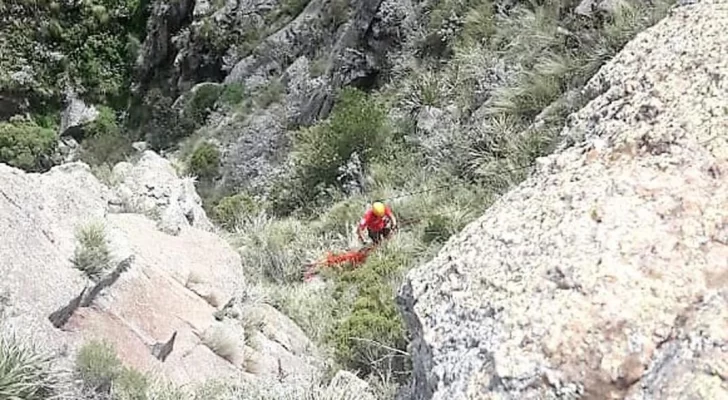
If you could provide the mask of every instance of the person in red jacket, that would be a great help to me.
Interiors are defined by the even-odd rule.
[[[383,238],[387,238],[397,226],[397,221],[390,207],[380,202],[375,202],[370,209],[368,209],[360,221],[357,231],[358,237],[361,242],[364,243],[363,233],[364,229],[368,230],[368,237],[376,244],[380,243]]]

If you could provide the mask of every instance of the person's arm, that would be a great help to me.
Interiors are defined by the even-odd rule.
[[[366,220],[364,216],[360,221],[360,222],[357,228],[357,235],[360,242],[364,243],[364,241],[363,232],[366,226]]]
[[[387,209],[387,215],[389,218],[391,222],[391,229],[393,230],[397,228],[397,220],[394,214],[391,210],[392,209]]]

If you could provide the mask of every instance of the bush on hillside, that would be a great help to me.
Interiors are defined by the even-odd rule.
[[[222,198],[214,208],[212,215],[215,221],[224,228],[229,230],[233,230],[245,221],[249,221],[251,217],[255,215],[259,212],[259,208],[253,199],[244,193],[234,195]]]
[[[105,105],[99,108],[99,116],[94,120],[83,125],[84,135],[84,139],[81,144],[80,152],[79,156],[81,160],[92,166],[99,166],[104,164],[113,165],[126,159],[129,155],[133,154],[133,149],[130,138],[123,132],[117,121],[116,116],[113,110]]]
[[[382,105],[361,91],[351,88],[345,88],[341,93],[332,111],[330,118],[318,125],[301,129],[294,138],[292,158],[295,166],[295,174],[301,185],[288,188],[299,192],[290,194],[289,197],[300,199],[303,203],[315,198],[317,192],[328,187],[340,187],[339,177],[340,171],[351,159],[352,155],[356,153],[364,166],[379,156],[386,148],[391,137],[385,118],[385,113]],[[283,179],[290,181],[290,176]]]
[[[322,248],[332,243],[331,239],[323,235],[316,235],[309,226],[295,219],[273,220],[260,216],[249,222],[242,228],[245,233],[241,240],[241,255],[244,261],[244,266],[250,276],[261,277],[270,282],[281,284],[297,282],[301,282],[304,265],[311,260],[312,255],[321,254]]]
[[[76,356],[75,372],[82,382],[84,389],[95,393],[111,395],[113,400],[147,400],[151,385],[149,378],[133,368],[125,367],[119,359],[113,346],[107,342],[94,340],[83,345],[79,350]]]
[[[90,223],[80,228],[76,234],[77,244],[72,261],[75,267],[86,275],[91,280],[98,281],[105,272],[110,268],[111,262],[111,254],[107,244],[106,232],[103,224],[99,223]]]
[[[188,162],[188,172],[204,180],[210,180],[219,175],[220,152],[214,144],[210,143],[203,143],[194,150]]]
[[[123,99],[128,93],[138,46],[133,45],[139,42],[144,30],[147,12],[144,8],[145,1],[94,0],[90,1],[64,3],[62,7],[56,2],[0,2],[0,32],[3,39],[0,43],[0,89],[29,89],[31,103],[38,103],[50,99],[57,103],[65,87],[70,86],[81,90],[81,95],[92,103],[115,102]],[[21,82],[12,76],[14,72],[32,71],[32,78]]]
[[[120,375],[122,365],[117,356],[113,346],[105,342],[91,341],[80,348],[76,358],[76,371],[86,388],[99,392],[109,392],[113,381]]]
[[[183,107],[183,115],[190,120],[194,129],[201,127],[205,122],[224,90],[224,86],[214,83],[208,83],[197,86],[194,92],[189,93]]]
[[[176,145],[182,139],[190,135],[195,130],[195,125],[193,121],[173,107],[174,100],[157,89],[152,89],[144,96],[142,109],[139,118],[141,122],[140,130],[145,132],[146,140],[152,150],[156,151],[165,150]]]
[[[353,290],[356,294],[353,300],[351,310],[338,322],[332,335],[338,361],[347,369],[359,371],[366,376],[373,372],[390,371],[404,373],[407,368],[406,348],[407,344],[406,331],[400,315],[394,303],[394,294],[391,280],[397,272],[409,266],[408,254],[400,252],[385,252],[376,254],[364,265],[352,271],[341,273],[338,278],[336,301],[346,301],[345,297]]]
[[[220,101],[224,104],[231,106],[237,105],[241,103],[245,98],[247,94],[245,86],[243,83],[232,83],[224,86],[224,87],[220,95]]]
[[[43,128],[32,121],[14,120],[10,122],[0,122],[0,163],[6,163],[12,166],[31,172],[39,172],[48,168],[52,165],[51,158],[56,146],[56,133],[51,129]]]
[[[41,400],[51,398],[55,395],[61,381],[61,376],[52,369],[52,357],[33,346],[6,332],[2,332],[0,336],[0,398],[5,399]]]

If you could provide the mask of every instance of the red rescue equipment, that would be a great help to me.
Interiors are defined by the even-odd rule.
[[[326,257],[322,260],[309,264],[304,272],[304,281],[310,281],[316,273],[318,267],[331,267],[346,264],[348,264],[353,267],[357,267],[365,262],[369,253],[377,246],[372,244],[363,247],[357,250],[352,250],[345,252],[335,254],[327,251]]]

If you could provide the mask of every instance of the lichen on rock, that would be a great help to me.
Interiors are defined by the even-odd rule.
[[[726,303],[723,274],[728,266],[728,245],[725,241],[725,227],[728,222],[728,186],[722,177],[727,172],[728,90],[728,62],[718,55],[728,52],[723,32],[728,28],[728,2],[715,0],[676,8],[671,16],[639,35],[593,77],[586,88],[602,93],[572,116],[562,135],[576,143],[542,160],[538,172],[503,197],[482,216],[449,241],[434,260],[412,271],[400,294],[400,302],[413,335],[416,399],[514,398],[523,399],[588,398],[720,398],[728,396],[728,390],[719,375],[727,341],[716,322]]]

